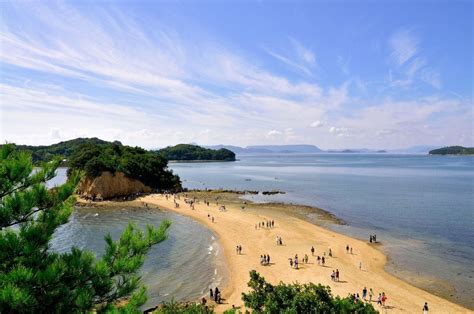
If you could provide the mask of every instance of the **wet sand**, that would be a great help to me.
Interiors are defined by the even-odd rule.
[[[241,293],[248,291],[249,270],[258,270],[270,283],[312,282],[330,286],[335,295],[346,296],[350,293],[360,293],[364,287],[373,288],[375,300],[379,292],[385,292],[388,298],[385,310],[373,303],[376,310],[396,313],[401,312],[420,312],[424,303],[428,302],[431,313],[471,313],[470,310],[411,285],[386,272],[384,269],[387,259],[383,253],[370,244],[326,229],[306,221],[297,215],[288,214],[298,205],[268,204],[247,204],[245,210],[241,209],[242,200],[236,201],[234,194],[196,192],[192,193],[200,200],[193,211],[184,201],[184,195],[178,201],[180,208],[174,208],[173,198],[166,199],[163,195],[156,194],[143,197],[141,201],[194,218],[209,228],[216,234],[223,249],[229,277],[225,286],[220,288],[225,303],[216,307],[217,312],[221,312],[234,306],[242,306]],[[310,251],[312,245],[315,249],[315,255],[322,255],[326,252],[326,267],[319,266]],[[300,270],[290,268],[288,259],[296,254],[299,256],[300,262]],[[255,229],[255,225],[266,220],[275,220],[275,227],[271,229],[265,228]],[[260,266],[260,258],[261,254],[269,254],[272,262],[270,266]],[[340,282],[333,282],[329,276],[335,268],[340,270]],[[319,219],[336,219],[323,212],[317,214]],[[234,248],[239,244],[243,246],[243,255],[237,255]],[[276,246],[276,235],[283,237],[283,246]],[[309,257],[309,264],[301,263],[302,258],[307,253]],[[353,254],[346,253],[346,245],[353,247]],[[221,212],[218,207],[223,203],[228,211]],[[203,198],[211,202],[210,206],[203,204]],[[332,249],[333,257],[328,257],[328,248]],[[208,214],[215,218],[214,223],[208,218]],[[216,205],[215,197],[219,197],[219,205]],[[362,261],[362,269],[358,268]]]

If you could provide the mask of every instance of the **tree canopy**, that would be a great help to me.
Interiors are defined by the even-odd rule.
[[[472,146],[471,148],[459,146],[448,146],[450,147],[446,147],[433,150],[429,151],[430,156],[431,155],[474,155],[474,149]]]
[[[181,190],[181,183],[179,177],[175,175],[167,167],[167,160],[157,154],[138,147],[131,147],[122,145],[118,143],[97,144],[89,143],[84,143],[77,147],[69,159],[69,165],[68,174],[76,170],[83,170],[88,177],[97,177],[104,171],[108,171],[112,173],[119,172],[123,172],[127,177],[139,180],[146,185],[152,188],[163,190]]]
[[[112,143],[96,138],[76,138],[76,139],[65,141],[50,145],[37,146],[25,145],[19,145],[17,146],[19,150],[24,150],[28,151],[32,154],[32,158],[34,163],[38,163],[44,161],[50,161],[56,157],[59,156],[66,159],[69,158],[78,147],[83,144],[87,144],[106,145]],[[119,141],[112,142],[121,145]]]
[[[197,160],[206,161],[235,161],[235,153],[227,149],[223,148],[217,150],[209,149],[195,145],[187,144],[179,144],[179,145],[167,147],[157,151],[160,156],[162,156],[168,160],[189,161]]]
[[[60,163],[60,159],[54,159],[34,171],[30,152],[16,150],[15,146],[6,144],[0,148],[0,313],[80,313],[92,311],[107,312],[140,313],[139,308],[146,300],[145,287],[141,285],[137,272],[151,246],[165,240],[171,222],[165,221],[157,228],[149,225],[144,233],[133,224],[129,224],[118,240],[114,241],[110,236],[105,236],[106,252],[100,259],[96,259],[93,253],[75,248],[66,253],[51,252],[49,244],[55,230],[62,224],[66,223],[72,211],[75,200],[73,193],[79,178],[78,172],[71,172],[67,182],[48,190],[44,184],[55,176],[56,170]],[[129,300],[124,304],[125,299]]]
[[[330,287],[321,285],[321,284],[316,285],[312,283],[306,284],[287,284],[281,283],[277,285],[273,285],[265,281],[265,279],[254,270],[250,272],[250,280],[248,284],[251,289],[250,293],[242,293],[242,299],[246,307],[253,309],[255,313],[356,313],[377,313],[371,304],[360,301],[356,303],[349,297],[343,298],[332,296]]]

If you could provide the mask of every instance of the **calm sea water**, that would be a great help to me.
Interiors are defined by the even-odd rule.
[[[454,287],[451,299],[474,308],[474,296],[474,157],[376,154],[322,154],[300,155],[282,155],[238,156],[239,161],[224,163],[174,163],[169,166],[182,178],[185,188],[213,188],[263,190],[282,190],[287,194],[268,197],[257,196],[257,201],[282,201],[315,206],[326,209],[347,222],[347,226],[331,226],[334,230],[367,240],[369,233],[375,233],[382,242],[390,260],[386,268],[399,276],[430,290],[440,291],[439,284],[430,279],[441,279]],[[420,281],[420,276],[427,280]]]
[[[80,208],[74,211],[69,222],[57,229],[53,237],[52,249],[61,252],[69,251],[72,246],[90,250],[99,257],[105,252],[105,245],[104,236],[109,232],[114,239],[118,239],[130,220],[143,228],[148,224],[158,226],[165,218],[172,221],[167,240],[155,246],[151,249],[141,270],[142,282],[147,286],[148,300],[143,308],[149,308],[163,301],[178,300],[187,300],[194,301],[207,294],[210,286],[220,285],[223,274],[219,256],[219,246],[213,234],[207,229],[191,219],[174,213],[124,207],[112,209],[102,208]],[[50,185],[63,182],[65,178],[65,169],[60,169],[59,174]]]

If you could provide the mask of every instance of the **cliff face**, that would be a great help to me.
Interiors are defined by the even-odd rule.
[[[100,177],[92,178],[84,178],[80,183],[77,189],[77,194],[86,198],[92,198],[107,199],[117,197],[130,195],[136,193],[148,193],[152,191],[152,189],[141,182],[137,180],[126,177],[123,173],[119,172],[113,174],[109,172],[103,172]]]

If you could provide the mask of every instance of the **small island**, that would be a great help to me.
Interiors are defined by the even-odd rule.
[[[121,197],[126,197],[140,193],[148,193],[156,191],[179,191],[182,189],[180,178],[167,168],[168,161],[159,155],[139,147],[124,146],[119,143],[98,144],[90,143],[83,143],[73,152],[68,161],[68,176],[75,171],[82,171],[85,175],[81,181],[77,189],[77,193],[84,198],[95,199],[107,199]]]
[[[217,150],[205,148],[196,145],[188,144],[177,144],[179,145],[167,147],[156,151],[159,155],[168,160],[173,161],[235,161],[235,153],[225,148],[217,149]]]
[[[85,199],[102,200],[116,198],[124,199],[142,193],[146,193],[162,191],[178,191],[182,190],[180,178],[168,168],[168,160],[156,152],[146,150],[142,148],[127,146],[118,141],[110,142],[95,138],[78,138],[50,145],[42,146],[16,145],[17,149],[31,154],[33,163],[37,166],[61,157],[62,161],[61,165],[68,167],[68,177],[75,171],[85,173],[77,188],[77,194]]]
[[[451,146],[447,147],[436,149],[429,151],[430,156],[431,155],[474,155],[474,147]]]

